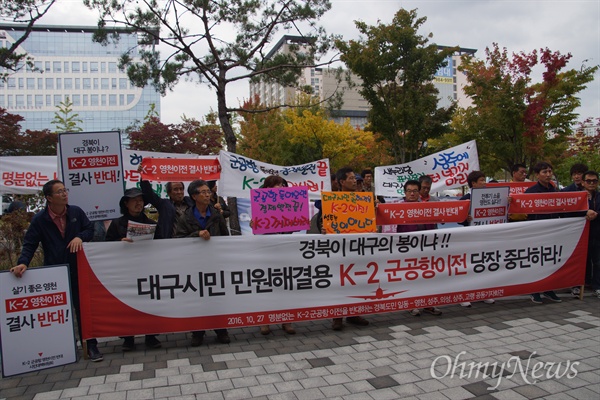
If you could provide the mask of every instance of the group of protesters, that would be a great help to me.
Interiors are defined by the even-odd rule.
[[[153,190],[150,182],[142,180],[138,188],[127,189],[119,202],[121,217],[112,221],[103,235],[104,222],[91,223],[82,209],[68,203],[68,190],[61,181],[53,180],[44,184],[43,191],[47,203],[45,209],[35,215],[25,235],[21,256],[11,271],[17,278],[24,274],[40,242],[44,250],[44,265],[68,264],[71,276],[70,281],[74,307],[81,336],[76,252],[82,249],[82,243],[99,239],[109,241],[132,241],[127,236],[127,228],[129,221],[156,226],[154,239],[197,237],[207,240],[214,236],[229,236],[226,219],[231,214],[227,204],[218,194],[215,182],[196,180],[188,184],[186,197],[184,182],[167,182],[166,189],[169,199],[160,198]],[[595,296],[600,297],[600,221],[597,217],[600,210],[600,195],[598,191],[598,173],[581,164],[575,164],[571,170],[572,184],[563,189],[567,191],[587,191],[589,211],[565,215],[553,214],[509,214],[509,222],[566,217],[585,217],[590,223],[588,252],[585,284],[591,286]],[[358,174],[350,167],[344,167],[332,175],[332,190],[352,192],[374,192],[373,171],[367,169]],[[440,200],[430,193],[432,185],[432,178],[425,175],[416,180],[409,180],[404,183],[404,202],[431,202]],[[559,190],[553,182],[552,165],[541,161],[533,167],[537,182],[527,189],[525,193],[538,193],[555,192]],[[486,186],[486,175],[480,171],[473,171],[466,177],[469,188],[481,188]],[[402,233],[437,229],[436,224],[398,224],[396,232]],[[319,210],[311,220],[311,228],[307,233],[324,234],[320,205],[318,201],[315,206]],[[87,355],[91,361],[101,361],[103,356],[98,349],[96,339],[87,339]],[[531,294],[532,301],[537,304],[543,303],[542,297],[557,303],[562,301],[553,291]],[[517,163],[512,169],[513,182],[524,182],[527,177],[527,166]],[[438,316],[443,312],[435,306],[409,311],[414,317],[425,313]],[[266,177],[264,187],[279,187],[287,185],[281,177]],[[193,331],[191,335],[191,346],[196,347],[203,343],[204,331]],[[155,335],[145,335],[146,348],[158,348],[162,345]],[[216,329],[217,341],[225,344],[231,342],[227,329]],[[144,207],[151,203],[158,212],[158,222],[144,215]],[[134,336],[123,337],[122,351],[132,351],[135,347]],[[370,323],[361,316],[346,317],[347,323],[364,326]],[[342,318],[335,318],[332,325],[333,330],[340,330],[344,327]],[[287,334],[294,334],[295,330],[289,323],[281,327]],[[262,326],[260,332],[265,335],[271,333],[269,326]],[[573,296],[580,296],[579,287],[571,288]],[[386,201],[380,197],[376,197],[375,205]],[[470,225],[470,215],[462,224]],[[494,299],[486,299],[486,303],[494,304]],[[470,199],[469,192],[460,199]],[[471,303],[460,303],[464,307],[470,307]]]

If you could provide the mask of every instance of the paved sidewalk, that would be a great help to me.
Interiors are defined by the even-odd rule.
[[[272,326],[273,335],[261,336],[257,327],[230,330],[231,345],[216,344],[214,333],[208,332],[203,347],[190,348],[187,334],[159,335],[164,347],[156,350],[144,350],[143,337],[136,338],[138,350],[122,354],[120,338],[102,342],[99,347],[104,354],[104,361],[97,363],[80,360],[74,364],[0,380],[0,399],[27,399],[44,400],[69,398],[87,400],[200,399],[296,399],[303,400],[328,398],[349,399],[530,399],[600,399],[600,300],[587,293],[582,302],[563,292],[563,303],[536,305],[524,297],[498,300],[495,304],[473,303],[472,309],[455,306],[444,307],[442,317],[425,314],[417,318],[405,312],[366,316],[371,323],[368,327],[345,326],[342,332],[331,331],[329,320],[295,324],[297,335],[287,335],[278,327]]]

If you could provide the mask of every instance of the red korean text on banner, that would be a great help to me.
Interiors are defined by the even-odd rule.
[[[177,181],[188,182],[199,179],[207,180],[208,181],[220,179],[220,165],[218,159],[202,159],[144,158],[141,163],[142,167],[142,179],[153,181]]]
[[[436,202],[408,202],[402,203],[380,204],[377,206],[376,213],[377,225],[385,225],[431,223],[440,223],[461,222],[467,219],[469,208],[469,200],[460,200],[458,201]]]
[[[540,214],[570,212],[587,211],[589,207],[588,208],[587,192],[555,192],[551,193],[530,193],[511,196],[512,200],[509,209],[509,213]]]
[[[496,187],[507,186],[511,189],[509,193],[511,196],[517,194],[523,194],[530,187],[536,184],[536,182],[529,181],[527,182],[493,182],[486,183],[486,187]]]

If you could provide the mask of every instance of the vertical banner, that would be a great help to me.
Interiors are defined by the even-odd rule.
[[[65,186],[69,191],[69,202],[82,208],[90,221],[103,220],[117,218],[121,215],[119,210],[118,203],[123,194],[123,171],[120,136],[119,131],[87,133],[64,133],[59,135],[60,155],[60,162],[62,169],[62,175]]]
[[[5,377],[49,368],[76,362],[76,353],[68,265],[55,266],[29,269],[20,279],[8,271],[0,271],[0,331],[2,355],[2,375]]]
[[[291,232],[310,229],[308,191],[308,187],[283,187],[281,188],[251,189],[252,222],[253,220],[252,229],[254,234],[261,234]]]
[[[42,186],[49,180],[57,179],[57,156],[13,156],[11,157],[0,157],[0,193],[19,194],[34,194],[42,190]]]
[[[508,208],[509,186],[503,187],[497,187],[473,188],[471,192],[471,197],[470,214],[472,217],[471,226],[504,223],[508,222]]]
[[[478,154],[475,140],[460,145],[405,164],[380,167],[375,167],[375,176],[376,194],[386,197],[404,197],[404,183],[409,180],[418,180],[420,176],[428,175],[433,179],[431,193],[462,186],[467,184],[467,175],[474,170],[479,170]]]
[[[323,226],[327,233],[357,233],[376,232],[376,226],[374,200],[374,195],[370,192],[322,192],[322,206]]]
[[[261,187],[265,178],[270,175],[277,175],[286,180],[289,186],[308,186],[310,200],[319,200],[321,191],[331,191],[331,185],[328,158],[301,165],[291,166],[279,166],[265,163],[236,154],[221,150],[219,156],[221,168],[220,192],[222,196],[249,198],[251,189],[257,189]]]

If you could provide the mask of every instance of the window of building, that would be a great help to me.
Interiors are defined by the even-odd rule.
[[[18,88],[20,89],[24,89],[24,86],[25,82],[24,78],[18,78]]]
[[[119,89],[126,90],[127,88],[127,79],[125,78],[119,78]]]
[[[34,64],[34,68],[35,68],[37,72],[41,72],[43,69],[43,65],[41,61],[35,61]]]
[[[27,78],[27,89],[30,90],[35,90],[35,78]]]
[[[64,71],[65,73],[69,73],[69,67],[70,63],[67,61],[65,61],[63,65],[64,65]]]
[[[106,106],[107,102],[106,96],[107,95],[103,94],[101,96],[101,106]]]
[[[116,62],[109,62],[108,65],[108,72],[111,73],[116,73],[117,71],[117,66]]]
[[[101,73],[106,73],[106,64],[105,62],[101,62]]]
[[[84,94],[82,100],[83,100],[82,103],[83,106],[88,106],[88,95],[86,94]]]
[[[46,78],[46,88],[47,90],[51,90],[54,89],[54,78]]]
[[[64,89],[72,89],[73,87],[73,82],[72,78],[64,78]]]
[[[98,90],[99,88],[99,79],[97,78],[93,78],[93,88],[94,90]]]
[[[101,81],[101,89],[104,90],[108,90],[109,88],[109,79],[107,78],[102,78]]]
[[[8,78],[8,88],[11,89],[15,89],[16,87],[16,78]]]
[[[8,108],[12,108],[13,106],[13,95],[7,95],[7,106]]]
[[[80,78],[75,78],[74,81],[75,85],[75,89],[80,89],[80,80],[81,82]]]
[[[37,78],[37,88],[40,90],[44,89],[43,88],[43,78]]]
[[[59,106],[62,101],[62,95],[58,94],[56,95],[54,95],[54,106]]]
[[[88,63],[86,62],[82,62],[82,71],[83,73],[87,73],[88,71]]]
[[[111,78],[111,89],[117,89],[117,78]]]
[[[89,78],[83,78],[83,89],[85,90],[89,90],[91,87],[91,79]]]
[[[15,98],[15,104],[16,108],[23,108],[25,104],[25,99],[24,95],[16,95]]]
[[[56,78],[56,89],[57,89],[61,90],[62,88],[62,78]]]
[[[5,103],[5,97],[4,95],[0,95],[0,107],[6,108]]]
[[[95,94],[92,94],[90,97],[90,105],[93,106],[98,106],[99,104],[99,95]]]
[[[73,106],[80,106],[81,100],[81,96],[79,94],[75,94],[72,96],[72,100]]]
[[[52,96],[50,95],[46,95],[46,106],[51,106],[52,104]]]
[[[117,106],[117,95],[115,94],[110,94],[109,97],[109,106]]]
[[[51,72],[51,65],[50,61],[46,61],[45,64],[45,72]]]
[[[133,94],[128,94],[127,97],[127,104],[129,104],[133,103],[134,99],[135,98]]]
[[[80,71],[80,62],[78,62],[74,61],[73,63],[72,61],[72,72],[75,73],[79,73]]]
[[[29,109],[33,108],[33,95],[27,95],[26,100],[27,98],[27,108]]]
[[[98,73],[98,66],[99,68],[98,62],[90,62],[90,72],[93,73]]]
[[[44,104],[43,103],[43,95],[35,95],[35,107],[38,108],[42,108]]]
[[[125,105],[125,98],[124,94],[119,94],[119,105],[121,106]]]
[[[53,64],[53,72],[57,73],[58,72],[62,72],[62,63],[59,61],[54,61]]]

